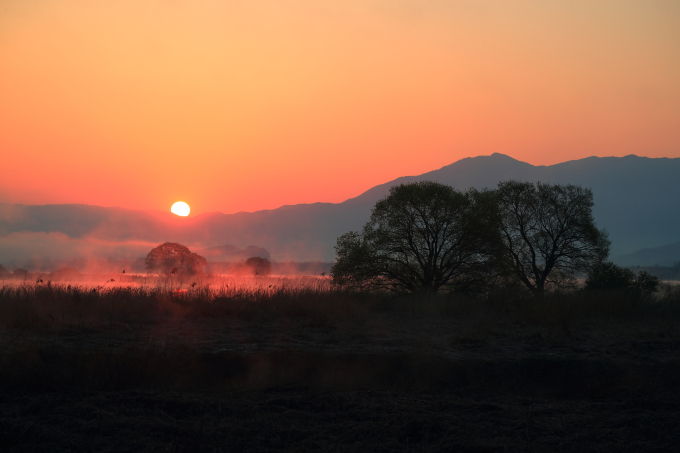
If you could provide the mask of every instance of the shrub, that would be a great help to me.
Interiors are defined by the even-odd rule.
[[[658,287],[660,282],[659,278],[648,273],[644,271],[640,271],[637,275],[635,279],[635,285],[639,290],[647,292],[655,292]]]

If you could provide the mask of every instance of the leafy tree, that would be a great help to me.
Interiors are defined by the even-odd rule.
[[[548,285],[558,285],[567,278],[572,278],[588,270],[608,257],[610,242],[605,231],[597,229],[592,215],[593,197],[591,190],[572,185],[557,185],[512,181],[504,181],[499,184],[496,192],[500,215],[500,226],[504,262],[521,282],[537,296],[541,297]]]
[[[432,182],[417,182],[392,187],[389,195],[374,206],[370,220],[364,227],[362,232],[350,232],[339,237],[335,247],[337,258],[331,270],[331,275],[334,283],[358,288],[385,289],[399,293],[410,293],[419,291],[436,292],[444,288],[448,289],[467,285],[482,278],[484,272],[491,268],[493,247],[498,241],[494,226],[496,215],[493,194],[472,190],[463,193],[443,184]]]
[[[4,266],[0,265],[0,278],[4,279],[7,278],[11,277],[11,274]]]
[[[591,269],[585,282],[585,288],[589,290],[615,290],[626,289],[633,286],[635,279],[635,274],[631,270],[620,267],[611,262],[604,262],[595,266]]]
[[[192,253],[187,247],[177,243],[167,242],[156,247],[150,251],[145,260],[145,268],[150,272],[157,272],[168,276],[173,275],[194,275],[204,273],[207,268],[207,262],[205,258],[195,253]]]
[[[656,291],[659,284],[659,278],[641,270],[637,275],[630,269],[620,267],[611,262],[604,262],[595,266],[589,271],[585,288],[588,290],[633,290],[641,292],[652,292]]]
[[[253,274],[257,276],[263,276],[271,274],[271,263],[268,259],[257,256],[248,258],[245,262],[245,266],[251,269]]]

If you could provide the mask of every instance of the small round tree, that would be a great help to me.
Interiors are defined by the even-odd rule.
[[[82,276],[81,272],[76,269],[72,267],[62,267],[57,269],[50,274],[50,278],[53,280],[71,280],[80,278]]]
[[[12,272],[13,277],[19,279],[26,279],[28,275],[29,271],[25,269],[21,268],[15,268]]]
[[[255,256],[248,258],[245,262],[245,266],[251,269],[253,274],[257,276],[263,276],[271,274],[271,264],[269,260],[265,258]]]
[[[195,275],[204,273],[207,268],[207,262],[205,258],[195,253],[192,253],[186,246],[176,243],[167,242],[156,247],[150,251],[145,260],[145,267],[150,273],[154,272],[168,276],[174,276]]]

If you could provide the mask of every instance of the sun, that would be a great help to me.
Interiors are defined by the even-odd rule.
[[[175,203],[174,203],[171,208],[171,212],[179,216],[188,216],[190,212],[190,208],[188,204],[184,202],[180,201],[179,201]]]

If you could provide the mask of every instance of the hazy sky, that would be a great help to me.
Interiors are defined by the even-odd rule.
[[[621,156],[680,157],[680,2],[676,0],[553,0],[116,0],[4,0],[0,5],[0,201],[30,204],[83,202],[107,206],[168,210],[174,201],[185,200],[195,212],[257,210],[298,203],[322,201],[339,202],[398,176],[420,174],[465,157],[500,152],[534,164],[549,164],[590,156]]]

